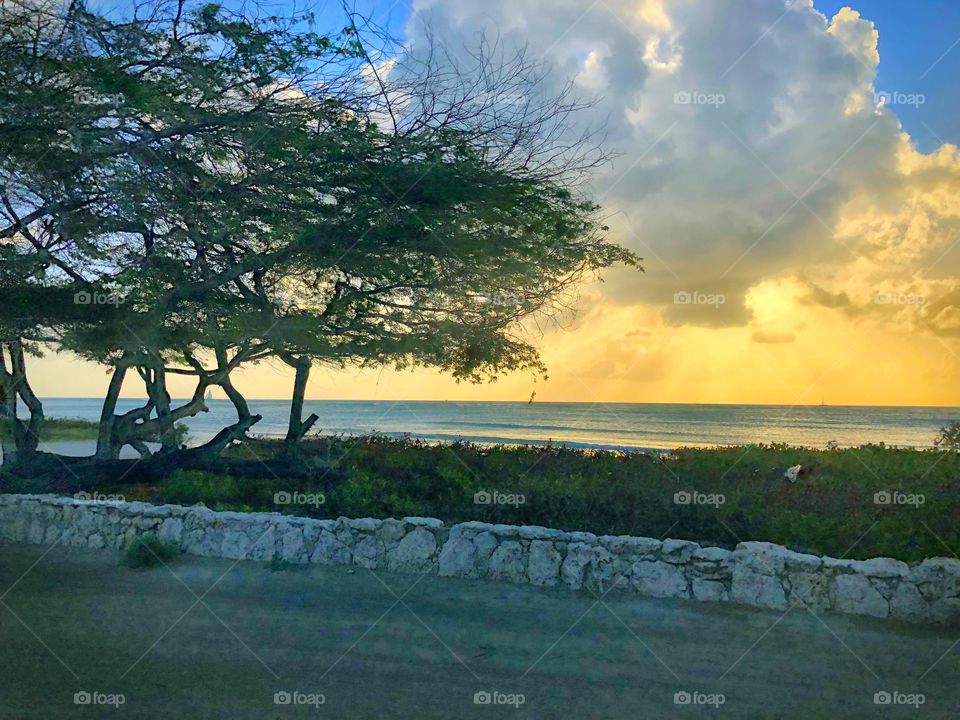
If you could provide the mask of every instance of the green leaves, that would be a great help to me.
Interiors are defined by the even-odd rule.
[[[0,170],[6,190],[10,281],[25,299],[38,336],[55,327],[61,346],[102,362],[123,356],[160,358],[181,368],[200,356],[229,351],[241,360],[290,353],[333,364],[433,366],[473,383],[518,370],[545,372],[535,349],[519,333],[524,318],[561,309],[567,293],[583,277],[618,262],[636,266],[638,258],[605,240],[597,205],[572,193],[561,172],[532,172],[490,145],[514,129],[524,138],[555,130],[543,117],[509,116],[510,126],[499,126],[498,113],[474,113],[455,87],[443,91],[429,73],[380,88],[370,80],[366,39],[352,23],[336,36],[306,31],[301,17],[249,18],[215,4],[188,4],[179,17],[149,11],[123,21],[76,4],[63,7],[56,28],[37,29],[25,16],[0,16]],[[111,298],[109,306],[50,311],[79,288]],[[412,117],[401,115],[439,104],[447,109]],[[22,221],[34,236],[30,241],[14,227]],[[403,108],[390,104],[397,93],[406,93]]]

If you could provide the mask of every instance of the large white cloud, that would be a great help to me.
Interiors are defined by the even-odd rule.
[[[668,324],[741,325],[756,321],[750,290],[772,278],[796,278],[811,291],[806,303],[817,304],[817,291],[849,300],[833,308],[850,316],[881,292],[931,294],[927,312],[952,288],[960,263],[944,254],[957,227],[958,160],[954,147],[923,157],[910,146],[891,108],[876,102],[877,31],[871,22],[848,8],[828,20],[807,0],[727,0],[601,0],[592,5],[582,0],[418,0],[408,27],[415,47],[429,27],[452,52],[475,41],[480,29],[499,33],[506,44],[528,45],[531,53],[551,62],[555,83],[574,78],[585,94],[602,98],[582,121],[608,120],[608,146],[620,155],[594,182],[592,191],[614,215],[609,222],[618,240],[646,256],[646,275],[613,272],[603,292],[607,303],[657,306]],[[725,304],[675,304],[677,291],[726,296]],[[757,337],[787,339],[787,331],[775,336],[763,327]]]

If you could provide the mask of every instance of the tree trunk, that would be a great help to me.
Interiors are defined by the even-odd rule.
[[[4,392],[3,404],[4,408],[3,413],[10,422],[15,451],[4,454],[4,463],[20,462],[23,458],[36,452],[39,444],[39,437],[44,418],[42,404],[30,386],[26,371],[26,365],[21,339],[15,339],[2,343],[10,357],[9,370],[4,357],[0,377],[0,384]],[[17,397],[22,401],[31,415],[26,423],[17,416]]]
[[[166,375],[162,360],[154,368],[146,370],[149,378],[148,391],[156,409],[159,438],[162,453],[174,452],[177,448],[176,438],[174,430],[174,421],[171,414],[171,399],[166,386]]]
[[[2,366],[3,378],[0,400],[0,422],[4,423],[0,431],[0,447],[3,457],[1,462],[5,465],[13,465],[17,460],[17,451],[14,426],[17,422],[17,396],[12,384],[12,376],[6,372],[6,368]]]
[[[25,428],[21,427],[22,441],[18,441],[18,451],[22,453],[31,453],[36,451],[39,444],[39,437],[44,417],[42,403],[32,389],[27,378],[25,358],[20,338],[11,342],[11,349],[14,379],[18,395],[27,407],[30,414],[29,424]]]
[[[115,457],[114,452],[114,438],[117,421],[115,414],[118,397],[128,368],[124,365],[116,365],[114,369],[101,412],[98,431],[97,445],[95,457],[103,459]],[[115,451],[119,454],[119,448]]]
[[[194,454],[199,457],[211,457],[220,453],[233,441],[242,438],[250,427],[262,419],[261,415],[252,415],[244,397],[233,385],[229,375],[229,371],[225,371],[215,384],[219,385],[232,403],[237,413],[238,419],[236,423],[219,431],[215,437],[204,445],[186,450],[181,452]],[[229,367],[225,350],[218,349],[216,353],[218,368],[222,370]]]
[[[308,381],[312,363],[310,357],[302,356],[299,358],[287,357],[284,361],[294,367],[296,372],[292,398],[289,419],[288,430],[285,440],[285,452],[290,453],[295,452],[297,444],[320,418],[313,412],[305,421],[302,417],[306,386]]]
[[[160,424],[160,446],[161,452],[172,452],[177,449],[177,436],[173,429],[173,419],[170,414],[170,394],[167,390],[167,375],[161,362],[154,371],[153,376],[157,397],[157,419]]]

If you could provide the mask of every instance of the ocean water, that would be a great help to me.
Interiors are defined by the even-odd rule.
[[[906,407],[800,406],[609,403],[540,403],[433,401],[358,401],[324,400],[305,402],[305,415],[315,411],[320,418],[313,432],[354,435],[375,432],[393,436],[408,434],[431,441],[451,441],[459,438],[482,443],[564,444],[570,446],[612,449],[672,449],[682,446],[705,446],[777,442],[823,448],[830,440],[844,447],[877,442],[906,447],[930,447],[940,427],[953,420],[960,420],[960,408]],[[210,411],[187,420],[192,443],[203,442],[237,417],[228,400],[209,400]],[[282,400],[250,400],[251,411],[264,416],[251,433],[276,437],[285,433],[290,402]],[[98,419],[101,403],[100,399],[74,398],[51,398],[43,400],[46,414],[51,417]],[[118,413],[139,406],[142,401],[120,400]]]

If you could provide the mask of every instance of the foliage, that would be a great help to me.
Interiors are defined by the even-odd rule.
[[[125,549],[121,564],[131,568],[137,568],[152,567],[167,564],[177,558],[180,554],[180,548],[176,545],[162,541],[152,534],[137,535]]]
[[[294,366],[301,358],[332,365],[431,365],[464,380],[480,381],[518,370],[544,372],[543,362],[523,331],[525,318],[567,310],[579,281],[615,263],[637,266],[637,256],[607,241],[598,206],[580,194],[582,174],[602,159],[569,130],[569,116],[584,106],[566,93],[542,98],[542,69],[519,53],[511,58],[480,48],[471,67],[450,66],[452,55],[436,55],[437,62],[398,55],[394,82],[381,75],[353,15],[344,16],[345,28],[324,34],[308,30],[310,18],[250,15],[209,3],[149,0],[129,18],[82,1],[0,15],[0,269],[0,329],[106,365],[114,370],[97,456],[115,458],[121,447],[159,439],[167,452],[176,450],[172,423],[202,411],[206,387],[219,385],[233,402],[239,419],[215,450],[257,422],[229,377],[239,366],[277,357]],[[147,392],[148,403],[121,416],[112,413],[128,369],[137,372]],[[172,373],[195,377],[192,399],[174,408],[166,382]],[[528,100],[515,102],[520,85]]]
[[[934,446],[944,450],[956,451],[960,451],[960,422],[955,421],[943,427],[934,442]]]
[[[899,450],[874,445],[826,451],[782,446],[756,446],[678,450],[674,460],[644,454],[576,450],[557,447],[482,447],[466,443],[433,445],[407,439],[325,437],[303,443],[307,456],[334,465],[346,478],[338,483],[320,469],[312,480],[231,478],[203,473],[184,474],[161,485],[125,489],[126,495],[155,502],[202,503],[221,509],[294,512],[323,517],[432,515],[450,522],[477,520],[497,523],[530,524],[607,534],[666,536],[731,547],[746,539],[776,542],[801,551],[855,558],[889,556],[910,560],[949,554],[947,547],[960,547],[960,511],[954,502],[960,470],[960,456],[933,451]],[[324,493],[325,503],[316,507],[273,504],[274,492]],[[482,491],[525,496],[523,505],[474,504],[474,493]],[[721,506],[675,503],[674,494],[683,491],[725,496]],[[260,441],[235,452],[265,458],[281,451],[280,442]],[[923,505],[875,503],[876,492],[924,496]],[[797,483],[784,479],[785,469],[798,463],[804,468]]]

